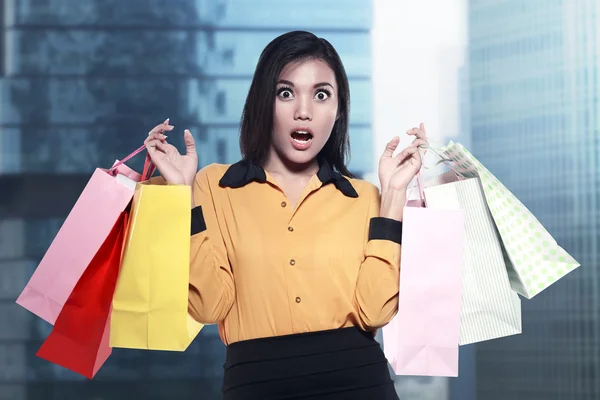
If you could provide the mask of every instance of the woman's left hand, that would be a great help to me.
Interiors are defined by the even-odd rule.
[[[416,136],[411,145],[394,157],[394,153],[400,141],[398,136],[394,137],[387,145],[385,150],[380,159],[379,164],[379,176],[382,193],[388,190],[406,191],[408,185],[421,168],[423,158],[425,154],[425,150],[419,154],[419,145],[427,146],[429,144],[423,122],[419,127],[410,129],[405,133]]]

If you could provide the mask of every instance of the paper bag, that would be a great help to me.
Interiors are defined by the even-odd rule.
[[[577,261],[561,248],[549,233],[529,210],[488,170],[463,146],[458,143],[451,142],[443,151],[443,156],[449,159],[452,167],[461,178],[480,177],[487,204],[499,232],[505,252],[506,263],[512,288],[527,299],[531,299],[580,265]]]
[[[458,208],[464,210],[466,235],[465,246],[465,262],[462,272],[462,299],[460,333],[460,344],[463,345],[522,333],[520,298],[511,288],[502,252],[500,240],[485,200],[479,179],[475,178],[458,181],[454,173],[447,173],[445,181],[449,183],[433,186],[428,182],[424,191],[428,208],[441,210]]]
[[[130,221],[121,268],[113,301],[110,342],[111,347],[156,350],[184,351],[194,339],[202,327],[188,315],[188,305],[191,217],[191,187],[182,185],[161,185],[144,182],[137,185],[133,201]]]
[[[106,238],[119,217],[131,201],[134,191],[124,182],[130,180],[139,181],[142,176],[122,163],[144,150],[142,146],[108,170],[98,168],[94,172],[26,286],[16,301],[16,303],[48,322],[53,324],[76,284]]]
[[[37,352],[37,356],[76,372],[91,380],[113,351],[109,346],[109,317],[113,295],[117,279],[127,223],[127,213],[122,213],[104,242],[75,286],[58,316],[51,332]]]
[[[396,375],[416,375],[458,377],[458,348],[460,329],[461,295],[461,273],[464,260],[465,220],[464,213],[457,205],[454,209],[437,209],[408,206],[404,208],[399,298],[399,307],[397,315],[383,330],[384,352]],[[410,200],[408,204],[422,204],[421,200]]]

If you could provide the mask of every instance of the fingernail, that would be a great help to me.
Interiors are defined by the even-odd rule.
[[[167,126],[168,125],[170,120],[170,118],[167,118],[166,121]]]

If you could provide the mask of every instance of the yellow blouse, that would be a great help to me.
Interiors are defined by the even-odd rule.
[[[194,206],[192,210],[191,255],[189,297],[189,314],[204,325],[217,323],[222,341],[227,344],[250,339],[354,326],[373,331],[388,323],[397,312],[402,222],[378,217],[380,202],[379,190],[367,181],[347,178],[336,172],[325,161],[321,161],[319,171],[309,182],[293,211],[288,204],[284,193],[269,174],[257,164],[241,161],[232,165],[212,164],[201,169],[196,176],[193,188]]]

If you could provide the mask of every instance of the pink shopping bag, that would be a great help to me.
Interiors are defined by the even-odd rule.
[[[396,317],[383,328],[383,346],[386,357],[397,375],[439,376],[454,377],[458,376],[458,348],[459,342],[462,287],[462,266],[464,262],[465,222],[464,210],[457,209],[431,209],[426,207],[422,192],[419,187],[420,200],[410,200],[404,209],[399,297],[399,308]]]
[[[117,162],[108,170],[97,167],[84,189],[26,286],[15,302],[53,325],[55,321],[76,284],[109,234],[121,214],[129,204],[134,194],[134,189],[123,176],[137,183],[142,179],[141,175],[127,167],[123,163],[144,150],[144,145],[122,160]],[[147,155],[143,174],[151,175],[154,169]]]

